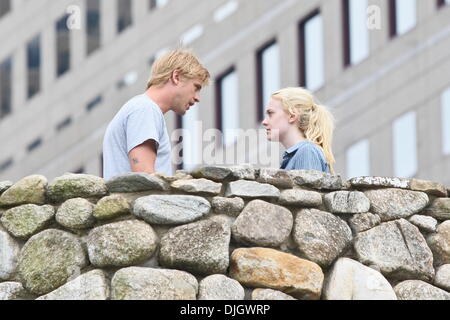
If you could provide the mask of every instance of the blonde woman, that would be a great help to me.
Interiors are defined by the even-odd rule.
[[[287,149],[284,153],[281,169],[292,170],[315,170],[322,171],[326,173],[334,173],[333,166],[335,162],[331,147],[334,127],[334,118],[327,108],[315,102],[314,96],[307,90],[303,88],[286,88],[273,93],[269,102],[266,112],[266,116],[262,124],[267,129],[267,137],[269,141],[278,141]]]

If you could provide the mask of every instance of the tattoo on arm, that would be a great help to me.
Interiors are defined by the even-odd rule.
[[[139,159],[137,158],[132,158],[132,160],[134,164],[138,164],[139,163]]]

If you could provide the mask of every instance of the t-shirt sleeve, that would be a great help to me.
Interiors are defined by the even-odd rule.
[[[294,169],[299,170],[313,170],[322,171],[323,169],[321,157],[315,149],[311,147],[304,147],[306,148],[299,149],[295,155],[294,154],[293,165]]]
[[[130,113],[127,118],[126,130],[127,150],[127,154],[134,148],[138,146],[148,140],[155,140],[158,149],[160,141],[161,123],[160,115],[152,108],[151,108],[147,107],[138,108]]]

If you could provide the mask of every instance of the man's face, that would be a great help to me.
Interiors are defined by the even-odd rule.
[[[196,103],[200,101],[199,95],[202,88],[202,83],[197,79],[181,79],[178,86],[174,100],[173,111],[179,115],[183,115]]]

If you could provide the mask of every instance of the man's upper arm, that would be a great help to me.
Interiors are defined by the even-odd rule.
[[[150,139],[132,149],[128,155],[131,168],[133,172],[155,173],[155,164],[156,160],[157,152],[156,142],[154,140]]]

